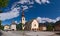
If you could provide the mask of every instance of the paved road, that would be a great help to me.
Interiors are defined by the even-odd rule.
[[[3,34],[0,29],[0,36],[4,35]]]
[[[23,36],[20,34],[12,33],[12,31],[7,31],[9,32],[3,31],[3,35],[1,36]]]
[[[2,33],[2,36],[60,36],[60,35],[56,35],[52,32],[35,32],[29,31],[31,32],[27,31],[23,32],[24,31],[11,31],[5,32],[7,31],[2,31],[3,35]]]

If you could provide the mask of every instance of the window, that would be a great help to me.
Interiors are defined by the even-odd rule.
[[[24,20],[24,19],[23,18],[23,20]]]
[[[36,26],[36,24],[33,25]]]

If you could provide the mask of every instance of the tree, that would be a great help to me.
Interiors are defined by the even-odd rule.
[[[4,26],[2,24],[1,26],[1,30],[4,30]]]
[[[53,28],[54,24],[53,26],[54,23],[50,23],[47,25],[47,29],[48,31],[52,31],[54,27]]]
[[[1,30],[1,25],[2,21],[0,19],[0,28]]]
[[[0,9],[0,13],[2,13],[2,10],[1,9],[7,6],[8,5],[8,1],[10,0],[0,0]]]
[[[22,30],[22,23],[17,24],[17,28],[16,26],[17,30]]]
[[[4,26],[2,24],[1,26],[2,22],[0,19],[0,28],[2,31],[4,28]]]
[[[8,1],[10,0],[0,0],[0,13],[2,13],[2,8],[6,7],[8,5]],[[3,26],[1,25],[2,21],[0,19],[0,28],[1,30]]]
[[[0,19],[0,27],[2,22]]]
[[[56,24],[60,24],[60,20],[55,23]]]

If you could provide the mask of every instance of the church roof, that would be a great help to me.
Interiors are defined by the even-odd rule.
[[[24,10],[22,13],[22,16],[24,16]]]
[[[22,17],[26,16],[24,14],[24,10],[22,10]]]
[[[45,26],[47,25],[43,23],[39,23],[39,27],[41,26]]]
[[[11,25],[16,25],[15,20],[14,22],[13,20]]]
[[[31,25],[31,23],[34,22],[32,21],[36,19],[33,19],[25,23],[25,25]]]
[[[5,26],[9,26],[7,23]]]

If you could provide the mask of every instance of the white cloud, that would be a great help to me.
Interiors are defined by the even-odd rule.
[[[28,6],[21,6],[23,7],[23,11],[24,10],[28,9]]]
[[[34,4],[35,2],[39,4],[40,4],[44,3],[42,4],[49,3],[51,2],[48,0],[21,0],[18,2],[16,3],[25,4]]]
[[[58,17],[57,16],[56,21],[59,21],[60,19],[60,17]]]
[[[41,4],[44,3],[42,4],[49,3],[51,2],[49,0],[34,0],[39,4]]]
[[[19,16],[19,11],[21,8],[20,7],[22,6],[24,10],[28,9],[34,6],[29,4],[35,4],[35,2],[39,4],[46,3],[50,3],[49,0],[30,0],[32,1],[28,0],[20,0],[19,2],[15,2],[12,7],[11,9],[12,10],[5,13],[0,13],[0,20],[5,20],[14,18]],[[18,7],[15,7],[19,4],[27,4],[31,6],[24,5],[23,7],[22,5]],[[45,21],[44,20],[44,22],[45,22]]]
[[[21,0],[17,3],[19,3],[23,4],[27,2],[27,0]]]
[[[46,2],[49,3],[51,2],[47,0]]]
[[[52,22],[54,23],[58,20],[59,22],[60,18],[60,17],[58,17],[55,19],[45,18],[37,17],[36,20],[40,23],[50,22],[48,23]]]
[[[49,3],[49,1],[47,0],[41,0],[42,3]]]
[[[17,21],[14,22],[17,24],[19,24],[19,22]]]
[[[17,3],[23,4],[27,3],[30,4],[34,4],[33,0],[32,1],[28,0],[21,0]]]
[[[39,0],[34,0],[38,3],[41,4],[41,1]]]
[[[19,16],[19,11],[20,7],[12,9],[11,10],[11,11],[4,13],[0,13],[0,20],[4,20],[3,21],[5,20],[14,18]]]
[[[16,1],[12,7],[13,8],[17,6],[18,4],[19,7],[23,6],[21,7],[25,8],[23,9],[25,10],[29,8],[32,8],[33,6],[34,3],[35,5],[35,2],[39,4],[40,4],[44,3],[42,4],[49,3],[51,2],[48,0],[19,0],[17,3]],[[33,5],[31,5],[31,4],[32,4]],[[19,5],[21,5],[21,6],[20,6]],[[30,6],[27,6],[28,5]]]

